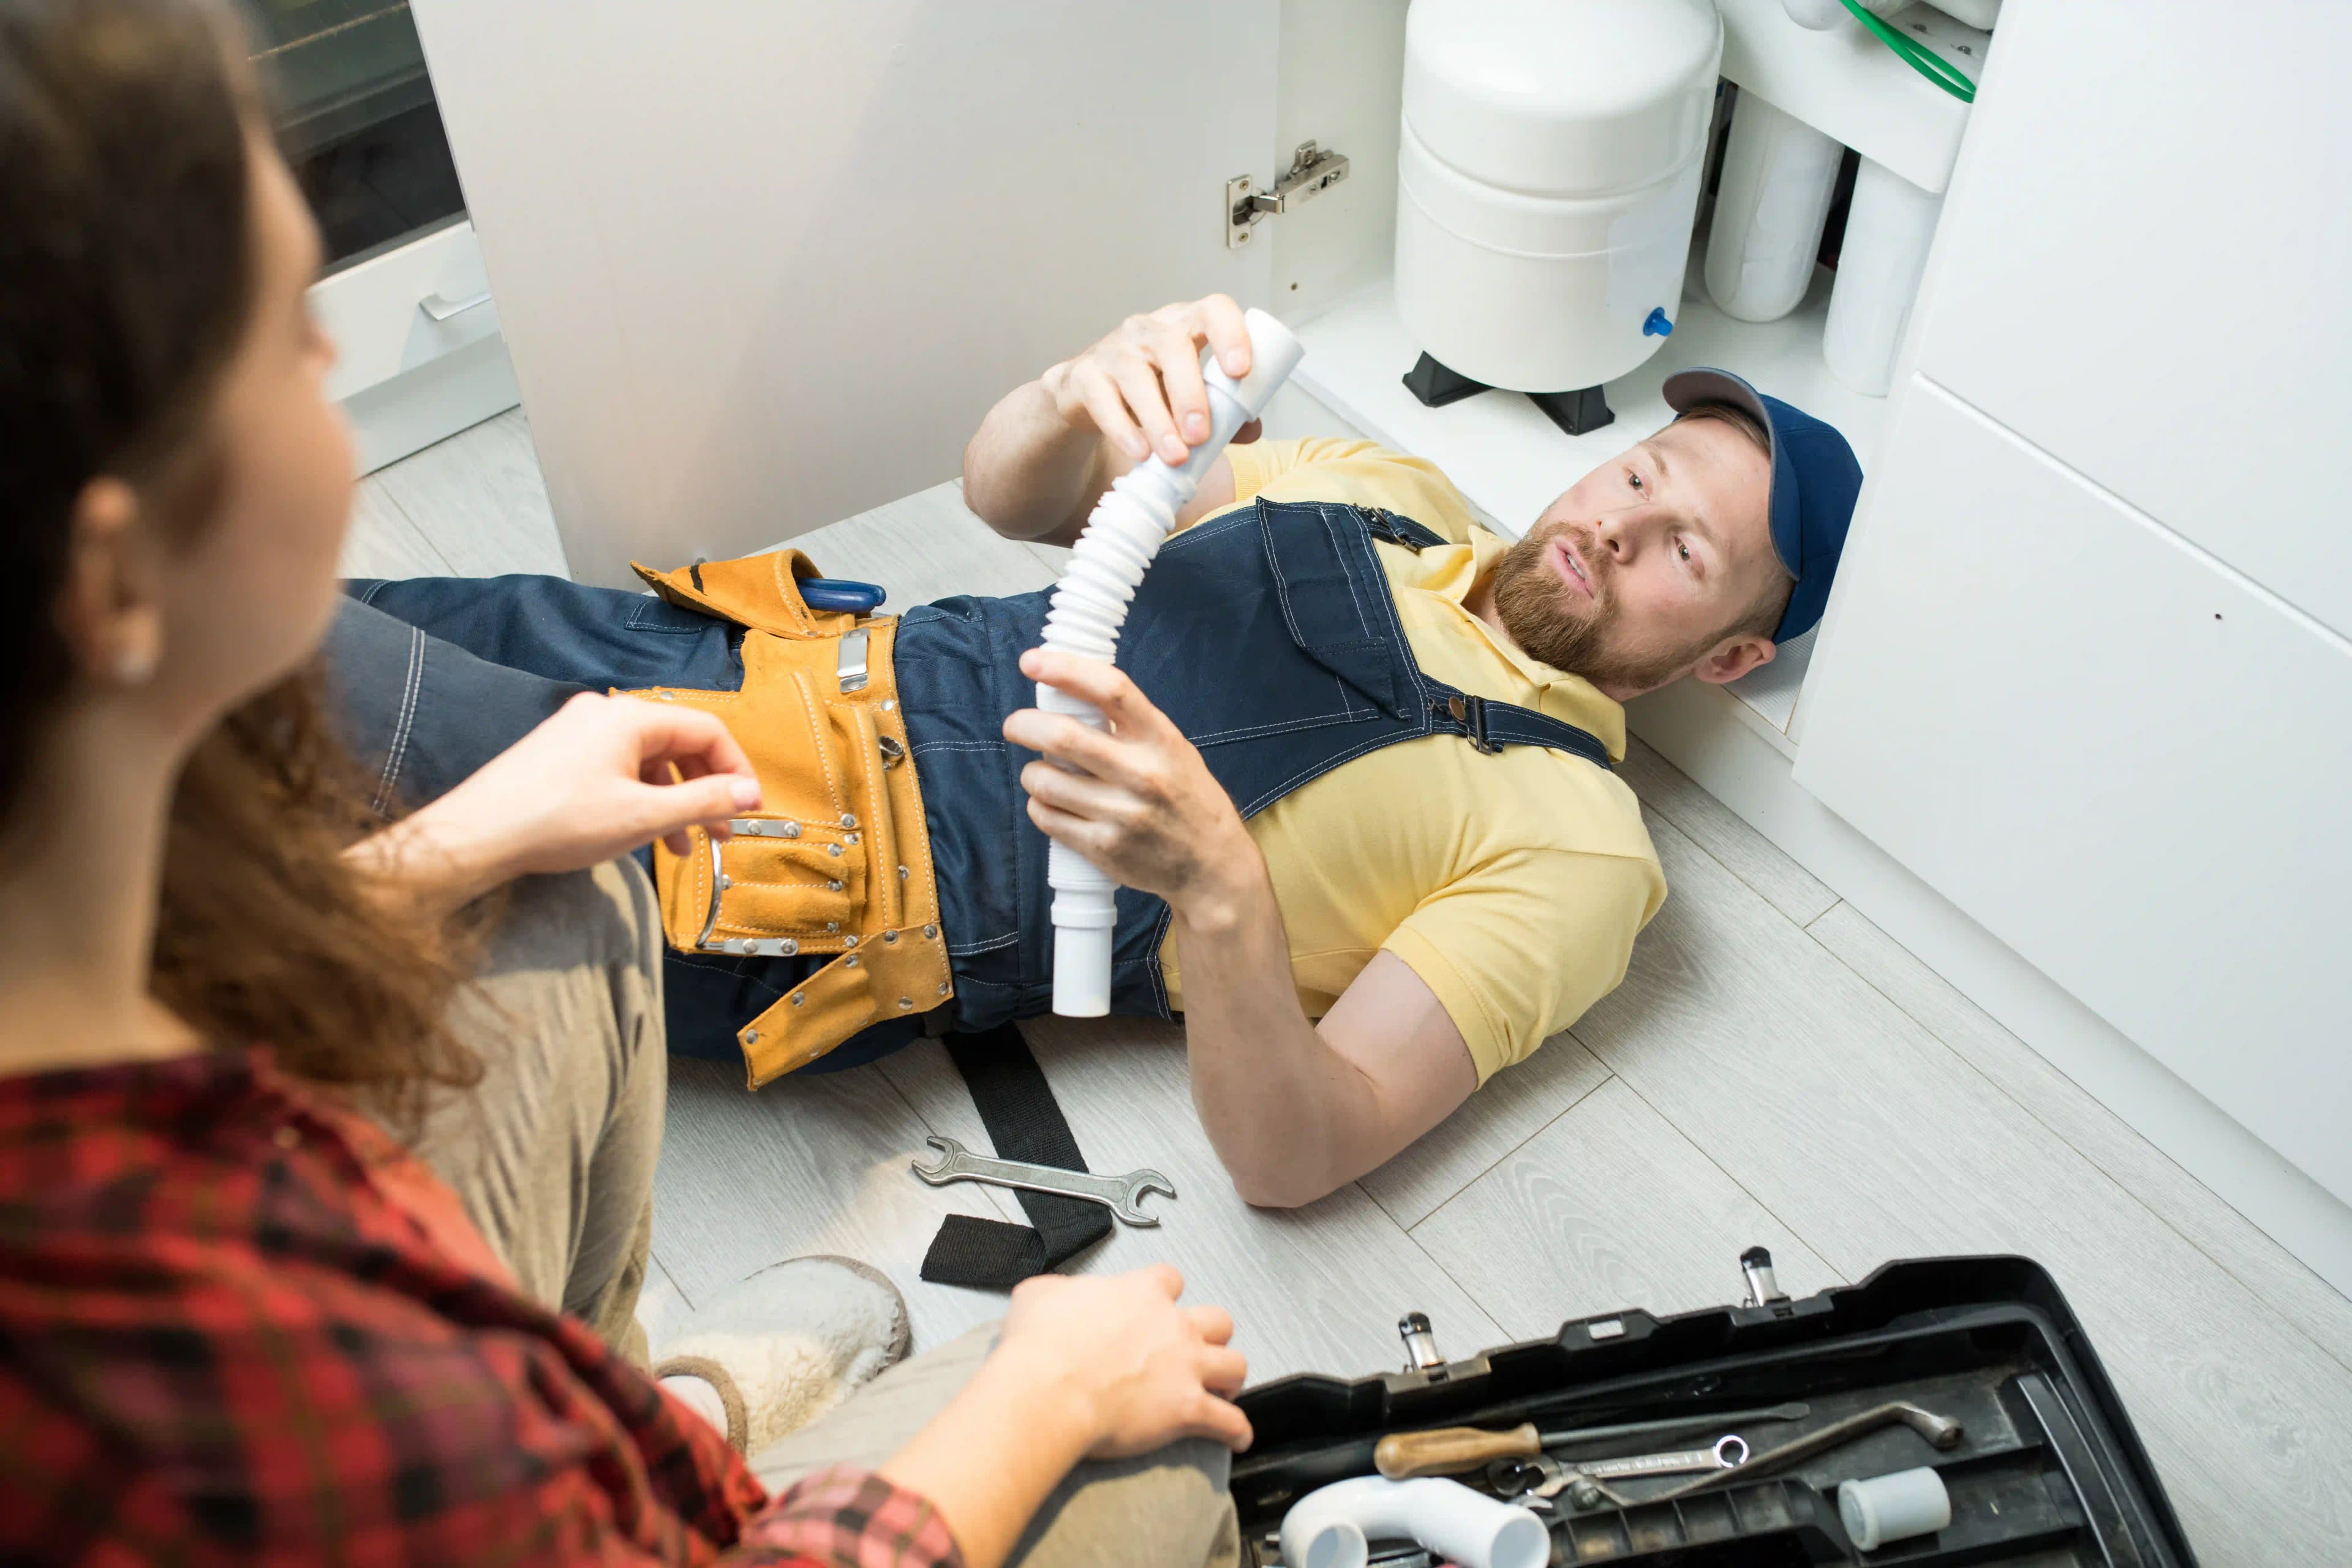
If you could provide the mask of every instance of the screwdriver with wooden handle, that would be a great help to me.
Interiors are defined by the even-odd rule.
[[[1374,1466],[1382,1477],[1396,1479],[1461,1474],[1497,1459],[1536,1459],[1550,1448],[1592,1440],[1655,1434],[1719,1426],[1726,1428],[1759,1421],[1801,1420],[1811,1410],[1805,1403],[1789,1403],[1774,1406],[1545,1433],[1530,1422],[1501,1432],[1472,1427],[1453,1427],[1391,1435],[1381,1439],[1374,1448]]]

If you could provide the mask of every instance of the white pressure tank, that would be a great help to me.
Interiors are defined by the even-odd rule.
[[[1722,23],[1713,0],[1413,0],[1407,23],[1394,286],[1400,318],[1420,349],[1463,379],[1524,392],[1555,393],[1596,386],[1628,373],[1658,349],[1677,313],[1698,195],[1722,43]]]

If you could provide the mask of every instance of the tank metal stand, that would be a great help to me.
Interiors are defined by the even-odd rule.
[[[1570,435],[1579,436],[1612,424],[1616,415],[1606,404],[1603,386],[1596,385],[1572,391],[1554,393],[1528,393],[1529,400],[1557,426]]]
[[[1489,389],[1488,384],[1472,380],[1447,367],[1424,352],[1411,371],[1402,377],[1403,384],[1423,405],[1433,407],[1445,406]]]

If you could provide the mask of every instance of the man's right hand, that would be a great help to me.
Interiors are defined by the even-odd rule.
[[[1224,371],[1236,377],[1247,374],[1252,351],[1241,308],[1230,297],[1218,294],[1128,318],[1119,327],[1075,357],[1054,366],[1040,379],[1059,415],[1075,428],[1092,426],[1133,464],[1155,452],[1171,465],[1183,463],[1192,447],[1207,438],[1211,426],[1209,404],[1199,364],[1199,351],[1203,343],[1213,346]],[[1237,443],[1255,440],[1260,426],[1254,420],[1233,437]]]

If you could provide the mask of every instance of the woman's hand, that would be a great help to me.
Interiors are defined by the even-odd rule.
[[[1119,883],[1158,895],[1182,914],[1205,900],[1229,898],[1264,878],[1261,859],[1236,807],[1192,745],[1115,665],[1032,648],[1020,660],[1024,674],[1096,705],[1114,726],[1108,734],[1066,715],[1024,709],[1006,717],[1002,732],[1013,742],[1044,754],[1022,772],[1030,817],[1047,836],[1078,851]]]
[[[1208,1437],[1240,1451],[1252,1440],[1249,1422],[1229,1400],[1245,1380],[1246,1361],[1229,1346],[1233,1321],[1219,1308],[1179,1308],[1182,1277],[1171,1267],[1160,1266],[1112,1277],[1038,1276],[1016,1287],[997,1344],[961,1392],[879,1472],[887,1479],[930,1500],[950,1527],[970,1568],[995,1568],[1003,1562],[1042,1501],[1079,1460],[1143,1455],[1182,1437]]]
[[[1240,1452],[1253,1437],[1248,1420],[1230,1400],[1246,1380],[1246,1358],[1230,1346],[1234,1323],[1222,1308],[1178,1306],[1183,1278],[1174,1268],[1165,1264],[1111,1277],[1036,1276],[1016,1287],[995,1353],[1026,1377],[1061,1384],[1085,1417],[1086,1457],[1099,1459],[1136,1457],[1183,1437],[1207,1437]]]
[[[1128,318],[1120,326],[1076,356],[1049,369],[1040,380],[1062,418],[1075,427],[1088,423],[1134,463],[1155,452],[1173,466],[1184,462],[1192,447],[1207,438],[1211,429],[1210,407],[1198,358],[1202,344],[1213,344],[1224,372],[1238,378],[1249,370],[1251,347],[1241,307],[1229,297],[1220,294]],[[1256,439],[1259,425],[1253,420],[1232,438],[1239,444]]]
[[[750,763],[721,721],[709,712],[681,705],[583,692],[448,794],[353,849],[354,858],[404,889],[453,909],[517,876],[583,870],[663,837],[680,855],[691,849],[687,829],[698,826],[724,837],[729,818],[759,805],[761,792]]]

